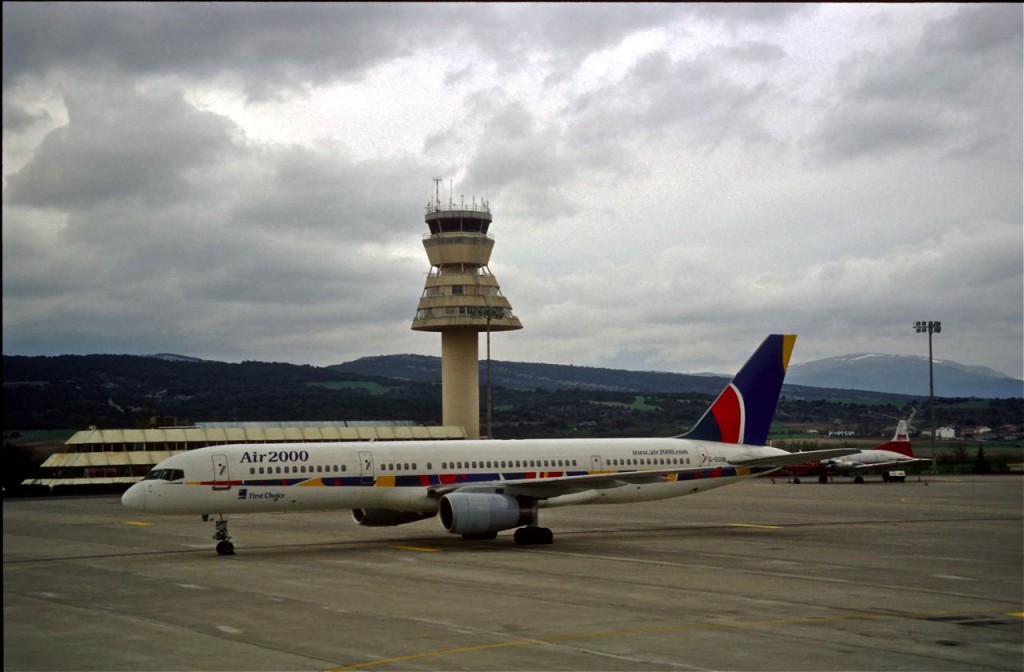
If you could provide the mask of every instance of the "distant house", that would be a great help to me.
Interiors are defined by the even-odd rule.
[[[943,426],[935,430],[935,434],[936,438],[941,439],[951,439],[956,438],[957,433],[955,428],[948,426]]]

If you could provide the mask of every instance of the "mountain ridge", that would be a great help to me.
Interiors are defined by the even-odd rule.
[[[787,372],[787,382],[816,387],[834,387],[902,394],[926,394],[929,389],[928,357],[913,355],[893,355],[881,353],[854,353],[792,365]],[[957,397],[1012,398],[1024,396],[1024,382],[984,366],[966,365],[947,359],[933,359],[935,396]]]
[[[524,388],[571,389],[647,392],[702,392],[729,379],[732,374],[689,374],[649,371],[633,371],[600,367],[491,360],[491,373],[494,384]],[[924,397],[929,394],[927,361],[924,357],[871,353],[856,353],[789,366],[786,378],[786,386],[856,391]],[[948,360],[934,360],[935,395],[951,397],[1007,398],[1024,397],[1024,381],[1012,378],[986,367],[964,365]],[[440,382],[440,357],[402,354],[370,356],[326,367],[336,371],[422,382]],[[485,381],[486,363],[480,362],[481,384]]]

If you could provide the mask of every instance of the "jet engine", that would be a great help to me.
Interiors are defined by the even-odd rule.
[[[458,492],[445,495],[439,500],[439,518],[444,529],[449,532],[472,538],[493,538],[499,531],[534,523],[537,518],[537,508],[535,503],[502,494]]]
[[[435,513],[424,513],[401,511],[382,508],[372,508],[368,509],[353,509],[351,513],[354,521],[361,526],[376,527],[384,527],[395,526],[415,522],[433,517]]]

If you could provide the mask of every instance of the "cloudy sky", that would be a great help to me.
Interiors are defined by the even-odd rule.
[[[729,372],[738,367],[767,332],[799,333],[794,362],[859,352],[926,355],[928,339],[911,328],[916,319],[942,320],[934,356],[1024,377],[1024,231],[1022,206],[1022,9],[1019,5],[450,4],[4,3],[3,8],[3,350],[4,354],[177,353],[226,361],[259,360],[326,365],[379,354],[440,354],[440,336],[409,330],[429,266],[422,244],[424,210],[439,176],[457,199],[489,201],[496,244],[490,265],[525,328],[493,337],[495,359],[682,372]]]

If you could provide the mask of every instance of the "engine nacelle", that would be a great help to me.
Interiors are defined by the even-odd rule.
[[[433,517],[435,513],[422,513],[402,511],[382,508],[372,508],[368,509],[353,509],[351,513],[354,521],[361,526],[376,527],[384,527],[395,526],[415,522]]]
[[[535,522],[537,515],[536,503],[523,501],[514,497],[502,494],[480,493],[466,493],[454,492],[441,498],[439,504],[439,519],[444,529],[452,534],[475,535],[485,535]]]

